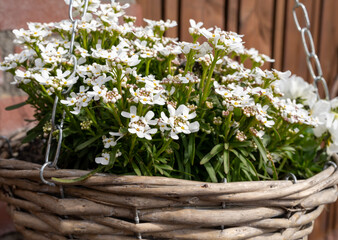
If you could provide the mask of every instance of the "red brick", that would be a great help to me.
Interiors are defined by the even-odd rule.
[[[24,120],[27,119],[33,119],[33,115],[34,113],[33,108],[27,105],[18,109],[17,109],[10,111],[6,111],[5,108],[12,105],[25,101],[27,97],[21,96],[18,96],[14,97],[4,97],[0,98],[0,135],[4,135],[7,136],[19,129],[25,127],[29,125],[27,121]]]
[[[59,21],[68,18],[68,7],[63,0],[0,0],[0,30],[7,30],[19,28],[27,28],[26,22],[48,22]]]

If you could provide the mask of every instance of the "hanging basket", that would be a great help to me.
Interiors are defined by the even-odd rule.
[[[120,176],[104,174],[96,174],[81,182],[52,186],[42,183],[39,176],[41,165],[22,161],[0,159],[0,199],[8,203],[10,211],[17,228],[26,239],[126,239],[237,239],[270,239],[305,239],[312,232],[314,220],[320,215],[326,204],[336,202],[337,196],[338,172],[332,164],[318,174],[306,180],[292,181],[283,180],[277,181],[211,183],[174,179],[162,177]],[[71,178],[82,176],[89,172],[78,170],[58,170],[46,168],[44,174],[45,180],[52,181],[52,177]],[[334,161],[338,163],[338,157],[334,155]]]

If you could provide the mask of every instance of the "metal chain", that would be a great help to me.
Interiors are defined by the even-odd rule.
[[[307,64],[310,74],[313,79],[313,83],[316,89],[318,98],[320,98],[318,91],[318,84],[321,83],[324,89],[325,95],[325,99],[328,100],[330,99],[329,92],[326,81],[323,76],[321,65],[318,57],[316,53],[313,38],[310,29],[310,22],[307,10],[304,4],[299,1],[300,0],[296,0],[293,9],[293,16],[297,30],[301,33],[301,37],[306,56],[306,60]],[[301,27],[299,21],[296,10],[300,8],[305,20],[305,26]],[[315,68],[313,68],[312,61],[313,59]]]
[[[62,137],[64,120],[66,112],[64,110],[63,112],[60,124],[55,124],[55,117],[58,103],[59,99],[58,96],[55,96],[52,112],[51,123],[51,130],[48,139],[46,152],[45,157],[45,162],[40,170],[40,177],[42,182],[51,186],[55,186],[55,184],[46,180],[43,175],[44,170],[48,165],[48,167],[57,168],[57,164],[60,153],[62,141]],[[72,24],[71,40],[68,53],[67,53],[66,57],[69,57],[69,61],[73,61],[73,70],[68,79],[73,78],[76,72],[77,66],[77,59],[73,52],[75,37],[77,29],[78,19],[74,19],[73,14],[73,0],[70,0],[69,5],[69,18]],[[52,142],[53,134],[57,129],[59,132],[57,147],[53,162],[49,161],[50,150]],[[89,0],[84,0],[84,9],[80,19],[83,19],[87,12]],[[73,85],[66,90],[62,90],[62,95],[67,95],[70,91],[72,89]]]

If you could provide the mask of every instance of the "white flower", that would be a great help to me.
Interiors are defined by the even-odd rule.
[[[296,99],[300,98],[304,101],[304,105],[308,105],[311,109],[315,103],[317,99],[317,97],[316,90],[314,86],[304,81],[303,78],[299,77],[295,75],[290,76],[292,77],[284,77],[280,80],[275,81],[274,85],[284,94],[284,98]]]
[[[192,123],[188,121],[196,117],[196,112],[190,113],[190,109],[184,105],[180,105],[176,111],[172,105],[168,105],[169,116],[168,118],[164,112],[161,113],[161,117],[160,122],[169,125],[171,131],[169,135],[170,135],[170,137],[176,140],[179,138],[177,134],[180,133],[188,134],[199,131],[199,123],[196,121]],[[167,129],[166,126],[162,126],[163,130]]]
[[[122,110],[121,115],[126,118],[130,118],[131,122],[138,121],[140,117],[138,116],[137,115],[137,110],[136,106],[131,106],[130,108],[130,112],[127,112],[123,111]]]
[[[97,157],[95,158],[95,162],[98,164],[107,165],[109,164],[110,156],[110,154],[108,153],[102,153],[101,157]]]
[[[189,28],[189,33],[192,35],[202,35],[201,30],[201,28],[203,24],[204,23],[200,22],[196,23],[195,20],[191,19],[189,21],[191,26]]]
[[[95,101],[97,101],[102,98],[105,98],[107,92],[107,88],[104,86],[98,87],[100,86],[93,86],[93,91],[89,92],[88,93],[89,96],[93,97]]]
[[[103,152],[101,155],[101,157],[97,157],[95,158],[95,162],[98,164],[104,165],[108,165],[110,160],[110,154],[112,153],[107,152]],[[122,155],[123,154],[119,151],[117,151],[115,156],[116,158]]]
[[[17,84],[21,83],[21,82],[25,84],[30,82],[31,73],[30,71],[26,71],[24,72],[19,69],[18,68],[15,72],[14,81],[10,83],[13,84]]]
[[[336,145],[338,145],[338,117],[337,113],[332,110],[336,110],[338,98],[336,98],[330,101],[324,100],[320,100],[314,104],[312,111],[312,116],[317,117],[319,122],[318,127],[314,128],[314,132],[317,137],[318,137],[322,136],[325,132],[329,132],[331,137],[331,144]],[[328,150],[332,152],[335,147],[331,146]]]
[[[158,121],[156,120],[151,120],[154,116],[154,112],[150,111],[148,111],[146,115],[144,117],[140,117],[136,115],[136,108],[135,106],[131,106],[130,111],[130,113],[126,112],[122,112],[121,115],[127,118],[131,118],[131,121],[128,126],[129,126],[128,131],[133,134],[138,134],[136,135],[140,138],[147,138],[145,139],[150,140],[152,139],[151,134],[155,134],[157,132],[157,128],[151,128],[150,125],[156,125]]]
[[[113,139],[115,138],[108,138],[104,135],[103,137],[102,135],[102,141],[104,145],[104,148],[108,148],[111,147],[116,146],[117,142]]]

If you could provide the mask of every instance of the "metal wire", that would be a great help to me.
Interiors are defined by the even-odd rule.
[[[64,110],[63,112],[60,124],[58,126],[55,122],[55,119],[58,102],[59,99],[58,96],[55,96],[52,112],[51,123],[51,130],[48,138],[46,151],[45,158],[45,164],[41,167],[40,172],[40,177],[42,182],[51,186],[55,186],[55,184],[46,180],[43,175],[44,169],[47,167],[57,168],[57,164],[61,149],[63,134],[62,136],[63,130],[63,124],[66,113]],[[69,18],[72,23],[71,37],[69,50],[65,57],[69,57],[69,61],[73,61],[73,70],[68,79],[73,78],[76,72],[77,66],[77,58],[73,53],[76,34],[77,28],[78,19],[74,19],[73,14],[73,0],[70,0],[69,7]],[[59,132],[58,137],[58,141],[56,151],[53,162],[49,161],[50,151],[53,138],[53,134],[57,129]],[[85,0],[84,5],[84,9],[80,19],[84,18],[87,12],[89,0]],[[66,90],[62,90],[62,95],[67,95],[70,91],[74,85],[72,85]]]
[[[135,209],[135,216],[134,221],[135,219],[135,224],[139,224],[140,220],[139,222],[139,210]],[[138,232],[137,235],[137,239],[142,239],[142,237],[141,233]]]
[[[337,164],[336,163],[332,161],[328,161],[324,166],[323,168],[324,170],[328,168],[329,166],[333,166],[336,171],[337,167]]]
[[[310,22],[307,10],[304,4],[299,1],[300,0],[296,0],[293,9],[293,16],[295,24],[298,30],[301,34],[301,37],[306,56],[306,62],[311,76],[313,80],[313,83],[316,89],[318,98],[320,99],[318,88],[318,83],[321,83],[323,87],[325,95],[325,99],[328,100],[330,99],[328,87],[326,82],[324,78],[320,62],[318,57],[316,53],[313,38],[310,29]],[[305,20],[305,26],[300,25],[296,10],[301,9],[302,14]],[[315,64],[313,66],[312,60]]]
[[[295,185],[297,182],[297,177],[292,173],[288,173],[286,177],[285,176],[285,180],[289,180],[290,176],[292,179],[292,181]]]

